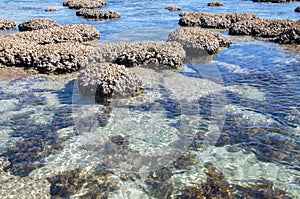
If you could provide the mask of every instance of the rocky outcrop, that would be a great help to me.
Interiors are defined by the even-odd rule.
[[[220,2],[211,2],[206,5],[216,7],[220,6],[224,6],[224,4]]]
[[[83,69],[79,77],[79,88],[82,94],[87,95],[113,96],[129,96],[137,94],[143,92],[142,86],[142,82],[140,78],[135,74],[129,71],[125,66],[109,63],[96,63],[94,64],[89,64],[85,67]]]
[[[58,8],[46,8],[45,11],[48,12],[56,12],[61,10]]]
[[[168,36],[168,41],[175,41],[181,43],[184,48],[187,52],[192,51],[205,51],[209,54],[213,54],[217,52],[219,48],[224,47],[229,47],[232,43],[231,41],[224,36],[220,34],[210,32],[210,31],[206,30],[196,27],[187,27],[183,28],[177,29],[170,33],[169,38]]]
[[[59,73],[73,72],[79,70],[81,63],[89,54],[92,50],[91,46],[82,45],[83,42],[95,39],[99,39],[100,34],[94,27],[87,25],[82,25],[78,24],[76,25],[69,25],[62,27],[48,29],[44,29],[27,32],[23,32],[15,34],[4,35],[0,36],[0,64],[4,66],[18,66],[28,68],[32,68],[39,71],[39,72],[46,73],[52,72]]]
[[[29,31],[43,29],[59,27],[62,26],[55,21],[47,18],[37,18],[35,19],[28,20],[23,22],[18,25],[19,31]]]
[[[98,39],[100,39],[100,35],[99,31],[94,28],[93,26],[82,24],[75,24],[73,25],[68,25],[55,28],[47,29],[42,29],[34,31],[17,33],[18,34],[11,34],[2,36],[2,37],[7,38],[13,38],[17,42],[21,40],[25,40],[28,42],[33,42],[39,44],[49,44],[54,43],[71,42],[69,41],[76,42],[84,42],[93,40]]]
[[[279,35],[278,35],[274,38],[270,40],[277,43],[286,44],[300,44],[300,27],[295,27],[293,28],[282,31]]]
[[[179,21],[179,25],[184,26],[194,27],[211,28],[219,28],[223,29],[225,28],[229,28],[232,23],[235,23],[239,21],[255,19],[260,18],[255,15],[250,13],[243,13],[223,14],[211,14],[203,13],[194,12],[190,13],[182,13],[180,14],[181,18]]]
[[[183,10],[179,7],[175,5],[170,5],[164,8],[170,11],[179,11]]]
[[[229,28],[229,34],[232,35],[249,35],[259,37],[264,37],[271,38],[275,37],[285,30],[291,29],[293,27],[297,25],[295,21],[287,20],[274,20],[260,19],[256,19],[254,20],[246,20],[235,23]]]
[[[116,19],[121,17],[120,13],[114,11],[106,10],[102,10],[102,11],[94,9],[89,9],[83,8],[76,12],[76,15],[79,16],[83,17],[87,19],[99,20]]]
[[[0,19],[0,31],[9,30],[11,30],[16,29],[16,23],[14,21],[7,19]]]
[[[67,6],[71,9],[75,9],[90,8],[90,9],[97,8],[102,8],[103,6],[108,4],[106,0],[66,0],[63,2],[63,6]]]
[[[94,50],[90,57],[90,62],[111,62],[127,66],[125,67],[144,66],[150,66],[156,68],[163,68],[167,69],[169,68],[178,69],[184,64],[185,60],[185,51],[179,43],[175,42],[161,42],[143,41],[141,42],[126,42],[110,43],[104,44]]]
[[[300,12],[300,7],[299,5],[296,9],[295,7],[295,12]]]

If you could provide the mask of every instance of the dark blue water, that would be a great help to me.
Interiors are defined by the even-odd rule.
[[[243,186],[254,181],[263,179],[271,181],[276,187],[285,190],[290,197],[299,199],[300,189],[300,46],[284,46],[260,39],[245,37],[228,37],[234,42],[231,47],[223,51],[211,62],[207,64],[187,63],[185,69],[180,72],[184,79],[186,92],[178,86],[178,93],[186,94],[195,77],[199,81],[208,82],[207,85],[220,84],[223,88],[222,97],[226,98],[226,104],[222,104],[225,111],[223,128],[218,132],[218,138],[212,148],[206,150],[196,145],[187,151],[197,155],[196,162],[188,167],[174,167],[172,181],[177,187],[186,184],[202,183],[205,179],[204,166],[211,162],[222,171],[230,183]],[[72,130],[75,125],[72,116],[72,97],[74,93],[72,77],[57,77],[34,76],[15,80],[1,80],[0,91],[1,108],[0,151],[4,157],[8,157],[11,164],[6,169],[17,176],[27,176],[33,173],[43,178],[55,175],[59,170],[64,171],[79,165],[88,167],[98,161],[92,154],[98,154],[102,145],[92,144],[95,150],[88,151],[89,147],[77,146],[87,137],[87,142],[98,138],[78,135]],[[208,1],[148,1],[144,0],[122,1],[108,1],[109,5],[102,8],[120,12],[121,19],[109,21],[88,21],[75,15],[75,11],[62,6],[62,1],[26,1],[22,0],[8,1],[1,1],[0,18],[10,18],[18,23],[33,18],[46,17],[55,20],[63,25],[68,24],[83,23],[95,26],[101,33],[100,43],[119,41],[155,40],[154,41],[166,40],[170,32],[178,27],[179,13],[163,9],[168,5],[174,4],[180,7],[186,12],[228,13],[237,12],[250,12],[266,18],[300,20],[300,14],[293,11],[300,3],[278,4],[262,4],[239,0],[223,0],[225,7],[207,7]],[[151,195],[160,198],[166,197],[151,190],[151,185],[144,182],[145,176],[140,177],[134,176],[135,181],[131,182],[118,181],[120,189],[111,194],[110,198],[145,198]],[[216,116],[212,112],[214,99],[221,95],[211,95],[199,98],[199,103],[193,104],[202,108],[199,113],[202,119],[197,129],[201,133]],[[160,123],[160,116],[152,121],[146,117],[156,117],[155,107],[146,106],[129,107],[132,112],[143,125]],[[165,101],[160,101],[160,107],[164,107],[167,112],[174,113],[173,109],[176,104],[171,99],[172,95],[168,89],[160,87],[149,89],[148,94],[162,95]],[[125,125],[108,125],[106,132],[119,132],[126,135],[125,130],[131,134],[139,132],[135,129],[130,129],[130,121],[123,118]],[[164,130],[172,132],[178,116],[168,118],[168,113],[165,119],[171,127]],[[204,73],[213,65],[217,71],[214,77],[210,77]],[[60,12],[44,12],[47,7],[58,7]],[[145,145],[133,139],[136,151]],[[42,158],[37,154],[47,148]],[[201,143],[201,135],[194,142]],[[14,151],[15,147],[20,150],[20,153]],[[161,134],[161,139],[169,140]],[[71,160],[65,160],[73,154]]]

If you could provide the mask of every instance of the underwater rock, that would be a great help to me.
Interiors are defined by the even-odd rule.
[[[295,12],[300,12],[300,6],[299,6],[295,8]]]
[[[81,168],[78,168],[74,170],[64,172],[52,177],[46,179],[51,183],[50,192],[52,198],[61,197],[69,197],[78,194],[80,198],[101,198],[105,199],[109,197],[109,192],[111,192],[118,189],[117,183],[115,181],[111,181],[109,178],[113,173],[109,168],[104,165],[98,165],[90,171],[87,171]],[[83,189],[86,192],[80,193]]]
[[[127,66],[125,67],[144,66],[156,68],[169,69],[167,68],[175,69],[179,69],[184,64],[185,60],[185,51],[179,43],[175,42],[162,42],[144,41],[139,42],[127,42],[107,43],[100,46],[96,48],[93,52],[90,57],[89,62],[111,62]]]
[[[245,20],[232,24],[230,28],[229,29],[229,34],[232,35],[249,35],[259,37],[266,37],[270,38],[275,37],[284,31],[288,29],[290,29],[296,26],[297,26],[297,22],[290,20],[271,20],[265,19],[259,18],[261,19]]]
[[[55,21],[47,18],[37,18],[35,19],[28,20],[23,22],[18,25],[19,31],[29,31],[43,29],[59,27],[62,26]]]
[[[45,11],[48,12],[56,12],[61,10],[58,8],[46,8]]]
[[[101,20],[116,19],[121,17],[120,13],[114,11],[108,10],[103,10],[89,9],[83,8],[76,12],[76,15],[79,16],[86,18],[86,19]]]
[[[179,7],[175,5],[170,5],[164,8],[170,11],[179,11],[183,10]]]
[[[211,2],[207,4],[209,5],[207,6],[214,6],[215,7],[220,6],[224,6],[224,4],[220,2]]]
[[[11,30],[16,29],[16,23],[14,21],[7,19],[0,19],[0,31],[9,30]]]
[[[183,169],[187,169],[191,166],[195,164],[196,162],[195,157],[196,159],[196,155],[191,153],[192,152],[185,151],[187,152],[183,152],[183,153],[178,159],[174,161],[170,164],[169,163],[168,168]]]
[[[104,6],[102,5],[106,5],[109,3],[105,0],[66,0],[63,2],[63,6],[67,6],[71,9],[75,9],[88,8],[92,9],[95,8],[101,8]]]
[[[217,52],[219,48],[224,47],[228,47],[233,43],[223,35],[217,33],[213,33],[207,30],[204,30],[200,28],[196,27],[188,27],[177,29],[170,33],[169,38],[168,36],[168,41],[175,41],[181,44],[187,52],[187,56],[191,53],[188,51],[205,51],[210,54],[213,54]]]
[[[220,29],[229,28],[232,23],[235,23],[239,21],[246,20],[250,20],[260,18],[255,15],[250,13],[242,13],[222,14],[212,14],[196,12],[193,12],[189,13],[181,13],[180,15],[181,17],[179,21],[179,25],[182,26],[196,27],[209,28],[215,28]]]
[[[79,77],[79,88],[82,94],[86,95],[90,95],[111,96],[129,96],[137,94],[143,91],[142,82],[140,78],[135,74],[129,71],[125,66],[109,63],[98,63],[94,64],[90,64],[83,69]]]

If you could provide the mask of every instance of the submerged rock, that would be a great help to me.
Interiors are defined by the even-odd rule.
[[[41,29],[44,29],[58,27],[62,26],[55,21],[47,18],[36,18],[38,19],[34,19],[28,20],[23,22],[18,25],[19,31],[29,31]]]
[[[256,19],[259,18],[255,15],[250,13],[242,13],[222,14],[211,14],[196,12],[192,12],[190,13],[184,13],[180,14],[181,18],[179,21],[179,25],[182,26],[196,27],[209,28],[221,28],[221,29],[225,28],[229,28],[232,23],[235,23],[239,21],[246,20]]]
[[[207,6],[214,6],[215,7],[220,6],[224,6],[224,4],[220,2],[211,2],[207,4],[209,5]]]
[[[9,30],[11,30],[16,29],[16,23],[14,21],[7,19],[0,19],[0,31]]]
[[[183,10],[179,7],[175,5],[170,5],[164,8],[170,11],[179,11]]]
[[[95,64],[90,64],[84,68],[83,68],[82,72],[79,77],[79,88],[82,94],[86,95],[115,96],[128,96],[132,95],[137,94],[143,91],[142,86],[142,82],[140,78],[135,74],[130,72],[125,66],[109,63],[97,63]]]
[[[120,13],[113,11],[107,10],[103,10],[89,9],[83,8],[76,12],[77,17],[78,16],[81,16],[87,19],[99,20],[114,19],[119,18],[121,17]]]
[[[232,43],[231,41],[224,36],[220,34],[215,33],[195,27],[187,27],[189,28],[184,28],[176,29],[175,31],[171,32],[168,38],[168,41],[174,41],[178,42],[183,45],[184,49],[188,52],[197,50],[198,51],[203,51],[203,50],[210,54],[213,54],[217,52],[220,47],[229,47]]]
[[[96,48],[90,57],[90,62],[111,62],[126,66],[127,67],[141,66],[145,66],[157,68],[157,67],[164,68],[169,68],[178,69],[184,64],[185,60],[185,51],[179,43],[175,42],[161,42],[143,41],[141,42],[124,42],[110,43],[104,44]]]
[[[103,5],[107,5],[108,4],[106,0],[66,0],[63,2],[63,6],[67,6],[71,9],[75,9],[88,8],[102,8]]]

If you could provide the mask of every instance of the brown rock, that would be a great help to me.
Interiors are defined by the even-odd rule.
[[[205,51],[209,54],[213,54],[217,52],[220,47],[229,47],[232,43],[231,41],[224,36],[220,34],[214,33],[211,32],[197,27],[191,27],[187,28],[188,27],[184,28],[176,29],[175,31],[171,32],[168,38],[168,41],[175,41],[181,43],[184,48],[187,52],[195,51]]]
[[[215,7],[220,6],[224,6],[224,4],[220,2],[211,2],[207,4],[209,5],[207,6],[214,6]]]
[[[63,6],[67,6],[71,9],[75,9],[88,8],[92,9],[95,8],[102,8],[103,6],[108,4],[106,0],[93,0],[95,1],[89,0],[65,0],[63,4]]]
[[[276,38],[274,38],[270,40],[277,43],[286,44],[300,44],[300,27],[298,26],[299,27],[294,27],[290,29],[282,31],[280,34],[275,37]]]
[[[11,30],[16,29],[16,23],[14,21],[7,19],[0,19],[0,31],[9,30]]]
[[[43,29],[58,27],[62,26],[55,21],[47,18],[36,18],[38,19],[34,19],[28,20],[23,22],[18,25],[19,31],[29,31]]]
[[[48,12],[53,12],[60,11],[60,9],[58,8],[46,8],[45,11]]]
[[[183,10],[179,7],[175,5],[170,5],[164,8],[170,11],[179,11]]]
[[[81,16],[87,19],[100,20],[114,19],[119,18],[121,17],[120,13],[114,11],[106,10],[102,10],[102,11],[94,9],[89,9],[83,8],[76,12],[77,17],[78,16]]]

